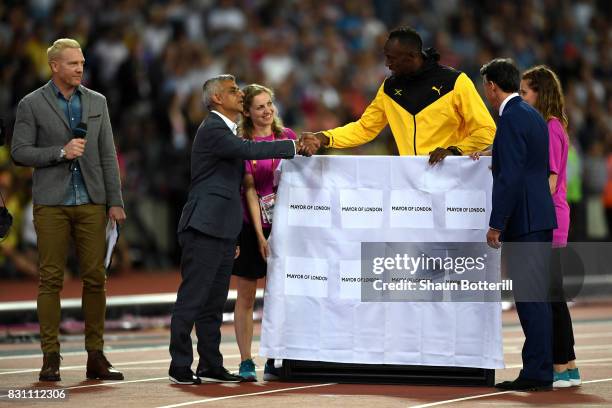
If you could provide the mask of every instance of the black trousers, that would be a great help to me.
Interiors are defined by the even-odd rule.
[[[550,249],[552,238],[552,230],[545,230],[531,233],[505,241],[502,248],[506,263],[508,275],[513,281],[513,289],[517,312],[525,337],[522,352],[523,367],[518,377],[526,379],[552,382],[553,372],[552,343],[552,313],[549,298],[550,282],[549,278],[550,264]]]
[[[223,365],[223,358],[219,349],[220,344],[223,307],[227,299],[231,273],[234,259],[236,240],[215,238],[193,229],[189,229],[179,233],[179,243],[182,247],[181,268],[182,281],[179,287],[171,321],[171,334],[170,345],[171,365],[178,367],[190,367],[193,361],[191,333],[195,323],[197,341],[197,350],[200,358],[197,370],[215,368]]]
[[[551,258],[551,300],[553,327],[553,364],[566,364],[570,361],[575,360],[574,343],[575,345],[571,317],[567,305],[563,285],[563,272],[561,260],[563,248],[553,248]]]

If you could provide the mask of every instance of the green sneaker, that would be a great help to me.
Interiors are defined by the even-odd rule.
[[[567,370],[569,375],[569,380],[572,386],[576,386],[581,385],[581,379],[578,367],[574,369],[569,369]]]
[[[257,381],[256,371],[255,369],[255,365],[252,359],[246,359],[240,363],[239,368],[239,375],[243,378],[245,382],[253,382]]]

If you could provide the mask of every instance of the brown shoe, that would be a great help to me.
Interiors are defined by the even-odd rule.
[[[102,351],[98,350],[94,351],[88,351],[88,355],[86,377],[89,379],[112,380],[123,380],[124,378],[123,374],[114,368],[103,353]]]
[[[58,352],[53,352],[49,353],[43,353],[43,365],[39,374],[39,381],[61,381],[60,372],[60,361],[61,357]]]

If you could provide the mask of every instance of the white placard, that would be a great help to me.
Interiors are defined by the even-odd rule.
[[[341,222],[342,228],[382,228],[385,212],[383,206],[383,193],[381,190],[367,189],[345,189],[340,191],[340,202]]]
[[[277,195],[266,286],[259,352],[261,356],[269,358],[364,364],[388,364],[494,368],[504,368],[501,323],[501,308],[499,302],[479,302],[467,309],[468,304],[457,302],[361,302],[361,244],[365,242],[485,242],[491,198],[490,157],[482,157],[477,163],[466,157],[447,157],[442,165],[430,166],[427,157],[377,157],[315,156],[310,158],[299,157],[285,162]],[[392,224],[397,220],[390,210],[392,204],[405,203],[406,195],[415,206],[424,204],[430,192],[434,227],[416,229],[415,225],[428,225],[423,217],[418,223],[404,217],[405,227]],[[486,208],[487,213],[447,213],[446,206]],[[384,207],[383,211],[341,211],[341,205]],[[315,205],[329,206],[330,210],[314,210]],[[306,208],[289,208],[303,204]]]
[[[328,190],[321,189],[295,188],[289,189],[289,200],[287,208],[288,214],[288,225],[302,227],[318,227],[329,228],[331,225],[331,205],[330,194]]]
[[[453,229],[482,229],[487,226],[486,197],[485,191],[479,190],[455,190],[446,192],[445,197],[446,228]]]
[[[339,294],[341,299],[348,299],[361,300],[361,261],[357,260],[340,260],[339,264],[340,284],[340,292]]]
[[[433,209],[433,204],[430,194],[416,190],[392,190],[390,197],[390,228],[434,228]]]
[[[300,296],[322,298],[328,296],[328,273],[329,269],[327,260],[323,259],[296,257],[287,257],[285,263],[285,295]]]

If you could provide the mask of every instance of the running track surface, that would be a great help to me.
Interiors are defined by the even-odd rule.
[[[576,352],[584,383],[579,387],[538,393],[502,392],[486,387],[467,387],[312,383],[262,382],[263,357],[256,357],[260,382],[235,384],[206,384],[195,386],[180,386],[169,383],[167,376],[169,357],[167,349],[169,334],[163,329],[126,333],[107,333],[106,340],[107,355],[112,363],[125,374],[127,380],[120,382],[89,381],[85,377],[86,354],[83,350],[83,336],[66,336],[62,343],[62,381],[56,384],[37,382],[42,357],[38,343],[0,344],[0,407],[54,406],[87,408],[128,406],[139,407],[193,407],[206,406],[240,408],[271,407],[435,407],[483,407],[495,404],[500,407],[549,406],[580,407],[608,407],[612,405],[612,303],[598,303],[577,306],[571,309],[576,337]],[[503,314],[504,353],[507,369],[496,371],[496,381],[510,380],[516,377],[520,368],[520,353],[523,337],[515,312],[511,310]],[[9,389],[52,388],[63,388],[68,391],[68,399],[48,406],[49,401],[10,401],[6,396]],[[227,369],[236,370],[240,359],[231,324],[223,327],[222,351]],[[258,342],[254,341],[254,351],[256,355]]]

